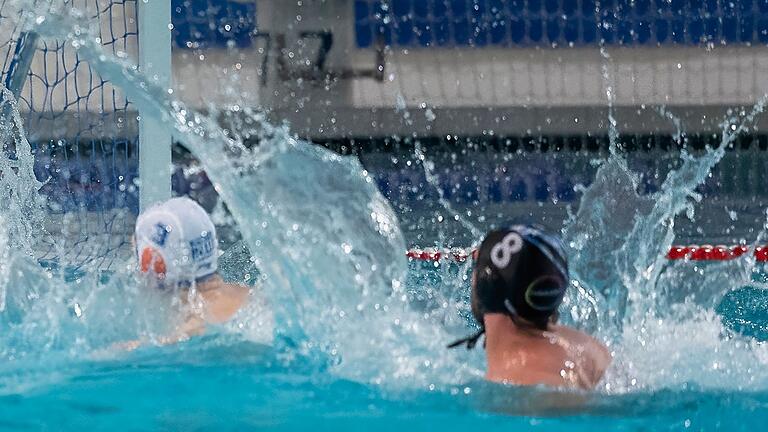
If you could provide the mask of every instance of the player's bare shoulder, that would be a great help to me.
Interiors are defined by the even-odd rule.
[[[221,286],[229,295],[242,301],[247,301],[248,297],[252,294],[252,288],[247,286],[235,283],[231,283],[223,282]]]
[[[592,336],[579,330],[565,326],[557,325],[556,328],[556,332],[562,337],[569,341],[571,344],[580,346],[585,351],[593,354],[603,360],[611,361],[611,355],[609,351],[602,343]]]
[[[591,335],[578,330],[564,326],[557,326],[556,332],[560,337],[564,338],[573,349],[573,353],[579,356],[580,363],[589,370],[591,376],[595,377],[595,381],[598,381],[605,371],[610,365],[612,358],[611,354],[607,347]]]

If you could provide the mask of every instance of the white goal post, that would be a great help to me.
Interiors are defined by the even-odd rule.
[[[166,88],[170,87],[171,69],[171,0],[137,0],[138,19],[139,67],[148,79]],[[171,154],[172,138],[163,125],[161,119],[142,116],[139,111],[139,151],[140,207],[141,211],[154,203],[171,197]]]

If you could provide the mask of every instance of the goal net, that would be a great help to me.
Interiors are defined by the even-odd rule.
[[[37,258],[52,263],[65,262],[76,267],[93,265],[101,269],[110,269],[116,256],[124,251],[138,206],[137,172],[138,150],[136,111],[119,89],[101,78],[72,48],[69,41],[46,40],[24,31],[25,23],[20,20],[21,12],[12,2],[4,1],[0,3],[0,60],[3,84],[14,94],[34,156],[34,175],[43,184],[40,193],[44,198],[47,215],[45,227],[55,241],[41,241],[35,246]],[[83,12],[99,29],[99,36],[106,52],[119,57],[135,60],[137,51],[136,0],[67,0],[66,4]],[[5,145],[5,157],[15,157],[13,149]]]

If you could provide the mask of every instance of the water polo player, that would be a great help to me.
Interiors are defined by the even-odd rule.
[[[473,270],[471,299],[472,313],[482,329],[476,334],[449,345],[454,348],[465,343],[468,349],[472,349],[484,333],[487,362],[486,380],[519,385],[540,385],[592,389],[597,385],[611,361],[611,355],[605,346],[589,335],[568,327],[557,325],[558,310],[569,284],[568,263],[560,240],[528,226],[514,226],[510,228],[489,232],[477,251]]]
[[[179,298],[181,315],[173,334],[156,340],[160,344],[177,342],[205,332],[208,327],[230,324],[239,330],[250,328],[258,333],[271,335],[271,314],[264,303],[264,299],[247,286],[226,283],[218,273],[218,244],[215,227],[205,210],[189,198],[181,197],[171,199],[153,206],[141,214],[137,219],[134,237],[138,262],[138,268],[146,284],[153,288],[165,291]],[[254,306],[249,313],[243,313],[247,306]],[[136,342],[125,346],[130,348],[141,344]]]

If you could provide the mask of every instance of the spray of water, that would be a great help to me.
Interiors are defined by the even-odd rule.
[[[445,194],[440,186],[438,177],[435,172],[435,163],[428,158],[421,144],[418,140],[414,145],[414,154],[417,160],[419,160],[424,170],[426,180],[429,185],[434,188],[438,195],[438,203],[464,227],[471,234],[475,241],[479,241],[483,237],[484,233],[473,224],[461,215],[461,213],[455,210],[449,201],[445,198]]]
[[[203,115],[168,97],[168,92],[141,75],[133,65],[104,54],[102,48],[80,16],[64,13],[54,14],[38,10],[34,30],[44,38],[65,39],[104,78],[121,87],[126,96],[146,115],[162,119],[172,134],[198,157],[233,216],[260,272],[260,287],[266,292],[275,311],[280,341],[305,354],[319,353],[337,373],[363,381],[386,382],[396,377],[399,383],[428,383],[435,380],[433,370],[445,371],[453,380],[457,376],[476,376],[478,370],[461,355],[454,357],[437,355],[452,338],[440,326],[432,324],[432,314],[412,307],[403,284],[406,272],[405,246],[394,212],[378,191],[371,177],[355,158],[345,157],[291,137],[286,128],[269,125],[261,114],[245,108],[233,128],[222,128],[215,113]],[[259,142],[250,148],[243,143],[246,137]]]
[[[170,131],[200,159],[238,225],[276,315],[281,341],[299,353],[318,354],[337,374],[380,384],[389,380],[405,386],[462,381],[479,375],[482,353],[444,352],[443,345],[451,337],[446,317],[466,314],[466,304],[436,289],[418,291],[407,286],[404,242],[392,210],[356,159],[342,157],[291,137],[286,128],[269,125],[262,114],[247,109],[228,118],[233,127],[221,128],[218,118],[229,113],[202,115],[169,98],[167,91],[143,77],[133,65],[106,55],[84,19],[70,10],[33,9],[34,30],[43,37],[66,40],[99,74],[122,88],[128,98],[147,115],[162,119]],[[571,322],[602,334],[616,353],[616,366],[604,383],[607,391],[627,391],[634,388],[653,388],[693,381],[715,386],[768,386],[768,376],[758,375],[749,363],[766,364],[763,349],[748,341],[722,339],[722,327],[708,304],[705,308],[697,299],[710,299],[734,284],[723,278],[746,274],[744,264],[727,263],[711,276],[717,292],[691,292],[676,298],[670,295],[675,285],[694,286],[690,268],[668,267],[658,253],[673,241],[674,217],[689,208],[697,187],[722,156],[726,145],[764,108],[762,102],[735,127],[724,128],[722,145],[700,157],[684,155],[682,167],[669,175],[660,193],[646,196],[637,193],[637,179],[615,148],[618,136],[612,110],[610,120],[612,155],[600,168],[594,183],[584,194],[579,211],[563,231],[571,252],[576,283],[567,303]],[[113,320],[124,311],[147,310],[143,305],[108,304],[115,298],[99,290],[81,299],[78,291],[50,296],[43,291],[53,289],[47,274],[31,264],[0,272],[0,276],[24,275],[21,281],[5,284],[25,290],[12,298],[25,300],[13,307],[20,313],[3,315],[10,325],[29,326],[3,346],[45,350],[62,344],[70,349],[98,346],[91,336],[83,336],[83,343],[65,343],[63,335],[89,335],[81,328]],[[33,331],[35,322],[50,323],[61,331],[48,333],[44,342]],[[51,311],[64,309],[75,316],[71,321],[51,316]],[[66,299],[57,307],[39,299]],[[681,344],[679,333],[696,334]],[[702,373],[700,361],[708,361],[712,367]],[[39,309],[40,321],[13,316],[35,316]],[[96,310],[111,310],[114,316],[99,315]],[[98,284],[84,279],[80,281],[91,288]],[[138,321],[151,322],[150,312]],[[245,140],[258,142],[246,147]],[[93,318],[83,321],[91,310]]]
[[[31,147],[26,137],[23,124],[14,95],[0,83],[0,140],[4,154],[0,158],[0,194],[3,198],[0,202],[0,212],[6,216],[6,226],[11,246],[29,256],[33,256],[34,245],[45,238],[46,234],[44,229],[42,211],[44,204],[38,193],[43,184],[36,179],[33,170],[34,159]]]
[[[767,376],[756,376],[751,365],[764,363],[764,349],[753,342],[724,338],[722,325],[714,310],[724,293],[749,282],[753,265],[748,260],[737,260],[710,266],[705,270],[692,264],[672,267],[663,256],[674,240],[674,218],[684,213],[693,218],[693,203],[702,199],[696,191],[736,137],[752,125],[756,116],[764,111],[766,98],[760,99],[748,114],[727,119],[722,126],[722,141],[716,149],[708,149],[701,157],[683,153],[680,167],[669,173],[659,192],[648,195],[638,193],[638,175],[630,170],[618,147],[619,136],[613,112],[615,94],[608,66],[610,57],[604,47],[601,51],[605,60],[603,68],[609,112],[610,157],[600,166],[593,184],[583,194],[578,212],[566,226],[564,232],[575,280],[575,288],[566,300],[571,322],[602,335],[615,351],[615,365],[604,384],[607,391],[625,391],[636,388],[655,388],[697,382],[705,386],[754,385],[757,380],[765,385]],[[663,111],[664,116],[675,119],[671,113]],[[698,359],[710,362],[702,367]]]
[[[41,242],[61,250],[61,245],[43,228],[46,215],[44,200],[38,192],[43,184],[36,179],[33,168],[34,155],[24,131],[21,115],[13,94],[0,85],[2,96],[0,104],[0,134],[4,151],[0,159],[0,192],[5,198],[0,201],[0,358],[4,359],[0,372],[0,392],[13,392],[55,379],[48,370],[87,358],[95,350],[106,349],[117,341],[152,338],[169,333],[172,324],[161,317],[170,316],[169,309],[176,306],[169,304],[167,296],[141,290],[131,274],[116,274],[105,284],[98,273],[68,272],[64,263],[44,269],[36,260],[36,248]]]

